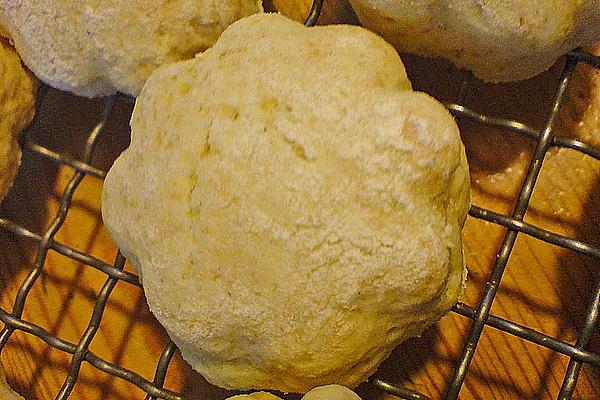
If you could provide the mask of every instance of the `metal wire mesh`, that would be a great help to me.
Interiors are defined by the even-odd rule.
[[[50,346],[72,355],[69,371],[56,399],[67,399],[76,383],[81,366],[85,361],[99,370],[130,382],[147,393],[146,399],[185,399],[184,395],[163,388],[165,377],[176,348],[173,342],[169,342],[158,361],[154,378],[151,382],[136,373],[98,357],[89,348],[99,327],[107,301],[117,282],[121,281],[141,287],[139,277],[124,270],[125,258],[119,253],[112,265],[56,240],[55,235],[65,221],[74,195],[83,178],[88,175],[103,179],[107,173],[90,165],[98,141],[111,117],[117,96],[106,98],[103,112],[95,128],[90,132],[81,159],[74,159],[57,153],[37,143],[30,131],[25,131],[20,138],[23,151],[37,154],[74,170],[74,174],[63,191],[58,211],[48,229],[42,234],[38,234],[8,219],[0,218],[0,227],[18,237],[34,241],[37,247],[35,261],[29,274],[19,288],[11,311],[0,308],[0,320],[6,326],[0,333],[0,353],[16,330],[36,336]],[[597,323],[600,310],[600,280],[596,285],[587,312],[586,319],[575,346],[509,320],[491,314],[490,311],[518,234],[524,234],[578,253],[600,260],[600,249],[584,242],[552,232],[525,222],[524,218],[547,152],[552,147],[568,148],[600,161],[600,150],[577,140],[555,137],[554,128],[577,63],[586,63],[600,70],[600,57],[579,50],[571,52],[568,56],[543,129],[537,130],[518,121],[481,114],[461,105],[469,87],[465,82],[459,91],[457,103],[445,103],[446,108],[457,118],[470,120],[482,125],[497,127],[532,140],[536,146],[512,213],[505,215],[473,205],[469,213],[472,217],[502,226],[507,229],[493,266],[484,295],[476,308],[460,302],[453,308],[454,312],[472,320],[470,331],[445,396],[446,399],[457,399],[485,326],[490,326],[571,358],[557,399],[571,399],[583,362],[600,368],[600,355],[585,349]],[[49,249],[55,251],[69,258],[106,274],[107,278],[99,294],[87,328],[77,343],[72,343],[55,336],[43,328],[22,318],[27,297],[34,284],[41,276]],[[384,391],[405,399],[428,400],[427,396],[408,388],[373,377],[369,383]],[[319,17],[323,1],[315,0],[306,25],[314,25]]]

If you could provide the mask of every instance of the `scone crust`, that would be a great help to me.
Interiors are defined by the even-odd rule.
[[[24,68],[18,56],[7,40],[0,38],[0,202],[4,197],[10,188],[17,173],[20,162],[21,153],[17,138],[18,134],[30,123],[34,113],[35,95],[37,86],[35,78]]]
[[[560,57],[576,47],[589,45],[600,40],[600,3],[596,0],[494,0],[423,0],[419,1],[393,0],[349,0],[363,25],[385,37],[401,51],[427,56],[447,58],[458,66],[472,71],[479,78],[491,82],[514,81],[529,78],[546,70]]]
[[[460,232],[469,202],[468,170],[457,126],[443,106],[425,94],[413,92],[397,52],[382,39],[362,28],[351,26],[305,27],[273,13],[244,18],[226,30],[214,47],[193,60],[162,67],[151,76],[136,103],[132,119],[132,144],[110,168],[103,191],[103,218],[113,238],[141,274],[150,308],[178,345],[184,358],[210,381],[224,387],[242,389],[270,389],[303,393],[314,387],[332,383],[353,387],[366,379],[400,341],[416,335],[447,312],[456,301],[461,290],[464,272]]]
[[[136,97],[147,78],[154,69],[163,64],[189,58],[211,46],[226,27],[238,19],[262,11],[262,2],[257,0],[171,0],[107,0],[99,2],[95,0],[66,1],[62,0],[0,0],[0,22],[11,35],[18,51],[25,63],[41,80],[54,87],[88,97],[104,96],[119,91]]]

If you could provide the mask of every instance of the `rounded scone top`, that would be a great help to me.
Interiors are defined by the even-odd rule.
[[[331,382],[353,387],[368,377],[397,343],[420,332],[450,309],[460,293],[464,270],[460,234],[468,205],[468,170],[456,123],[442,105],[423,93],[412,92],[400,59],[393,48],[377,36],[355,25],[307,28],[274,13],[247,17],[229,27],[211,49],[192,60],[162,67],[151,76],[136,103],[132,121],[132,145],[117,159],[106,179],[103,194],[103,216],[110,233],[141,274],[150,308],[178,345],[185,359],[211,382],[221,386],[240,389],[263,388],[299,393]]]
[[[21,153],[17,137],[20,132],[30,123],[34,113],[35,99],[35,94],[37,86],[35,79],[29,72],[25,70],[18,56],[8,42],[0,38],[0,202],[4,198],[12,184],[19,167]]]
[[[88,97],[103,96],[117,91],[136,96],[152,71],[162,64],[189,58],[211,46],[226,27],[238,19],[262,11],[262,2],[257,0],[200,1],[196,0],[106,0],[101,2],[93,0],[66,1],[60,0],[0,0],[0,25],[5,26],[14,40],[17,49],[27,66],[43,81],[54,87]]]
[[[427,56],[447,58],[458,66],[473,71],[476,76],[484,80],[493,82],[522,80],[538,74],[548,69],[561,56],[577,47],[589,45],[600,40],[600,2],[595,0],[488,0],[484,2],[479,0],[424,0],[416,2],[401,0],[349,0],[363,25],[382,35],[401,51]]]

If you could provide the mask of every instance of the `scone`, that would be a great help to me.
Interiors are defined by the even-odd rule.
[[[0,39],[0,201],[4,198],[12,184],[19,166],[21,153],[17,138],[19,132],[30,123],[34,113],[35,95],[37,86],[35,80],[30,73],[25,70],[18,56],[6,40]]]
[[[0,0],[0,25],[5,26],[14,40],[17,49],[26,64],[41,80],[54,87],[88,97],[108,95],[118,91],[136,96],[151,72],[162,64],[189,58],[211,46],[216,40],[225,27],[241,17],[262,11],[262,2],[258,0],[128,0],[106,0],[101,2],[93,0],[68,1],[58,0]]]
[[[547,70],[560,56],[577,47],[589,45],[600,39],[600,0],[571,0],[563,1],[551,0],[423,0],[419,1],[399,0],[349,0],[363,25],[382,35],[401,51],[427,56],[440,56],[448,59],[460,67],[468,69],[481,79],[494,82],[519,80],[528,78]]]
[[[335,385],[328,385],[326,386],[318,387],[313,389],[304,396],[301,400],[361,400],[359,396],[357,395],[351,390],[343,386]]]
[[[303,393],[314,387],[335,382],[351,388],[365,380],[401,341],[418,334],[448,311],[456,301],[465,277],[460,234],[469,203],[468,169],[457,126],[444,107],[426,94],[413,92],[397,52],[382,39],[363,28],[352,26],[305,27],[273,13],[246,18],[228,28],[213,47],[193,60],[161,67],[150,77],[136,103],[132,119],[132,143],[109,171],[103,190],[103,217],[113,238],[140,273],[150,308],[183,352],[183,357],[213,384],[236,389],[270,389]]]
[[[0,362],[0,399],[5,400],[23,400],[23,398],[13,391],[8,384],[4,375],[2,364]]]
[[[281,398],[272,394],[265,392],[257,392],[253,393],[244,395],[239,395],[228,398],[227,400],[282,400]]]
[[[326,386],[318,387],[313,389],[304,396],[301,400],[362,400],[352,391],[345,387],[337,385],[328,385]],[[230,397],[228,400],[283,400],[280,398],[267,392],[257,392],[246,395],[242,395]]]

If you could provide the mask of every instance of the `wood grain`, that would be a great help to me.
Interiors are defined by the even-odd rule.
[[[599,262],[520,234],[491,312],[573,344],[584,321],[587,305],[598,276]],[[568,358],[486,326],[461,394],[461,399],[554,399],[560,387]],[[569,150],[552,150],[546,160],[525,220],[538,226],[600,246],[600,162]],[[24,318],[69,341],[76,343],[86,328],[105,275],[50,250],[42,279],[36,283],[26,303]],[[130,369],[151,380],[156,363],[167,340],[166,334],[149,312],[141,289],[120,281],[110,298],[100,329],[90,348],[95,354]],[[461,129],[470,160],[474,204],[507,214],[511,210],[533,148],[531,142],[511,134],[461,121]],[[382,367],[377,376],[419,390],[437,400],[442,397],[470,325],[470,320],[452,313],[422,335],[398,347]],[[21,174],[1,213],[41,234],[57,212],[59,198],[73,172],[31,155],[24,158]],[[10,383],[28,399],[52,399],[62,385],[71,357],[28,335],[16,332],[1,355]],[[557,81],[559,66],[541,76],[524,82],[502,85],[487,85],[473,81],[467,97],[467,106],[482,112],[522,120],[535,127],[542,127]],[[50,148],[76,155],[81,151],[86,135],[100,111],[101,102],[78,99],[53,90],[42,107],[35,130],[36,138]],[[67,220],[57,235],[57,240],[109,262],[114,259],[117,250],[103,227],[99,211],[101,180],[86,176],[77,192]],[[558,134],[600,145],[600,78],[590,68],[580,67],[559,122]],[[505,229],[469,217],[465,229],[465,252],[470,274],[463,302],[477,306]],[[35,243],[22,241],[0,230],[0,307],[10,310],[18,287],[30,270],[36,252]],[[445,62],[402,55],[415,87],[444,100],[454,100],[464,74]],[[84,364],[72,399],[110,399],[121,400],[145,397],[137,387]],[[232,394],[209,385],[176,355],[168,374],[166,388],[183,391],[193,399],[217,400]],[[127,118],[132,106],[122,101],[100,145],[94,164],[105,170],[128,143]],[[574,397],[578,399],[600,399],[600,374],[596,368],[584,367]],[[357,22],[345,1],[326,1],[322,23]],[[300,21],[305,17],[311,2],[307,0],[273,0],[271,6]],[[358,390],[365,400],[394,398],[364,384]],[[596,333],[589,348],[598,351],[600,342]]]

